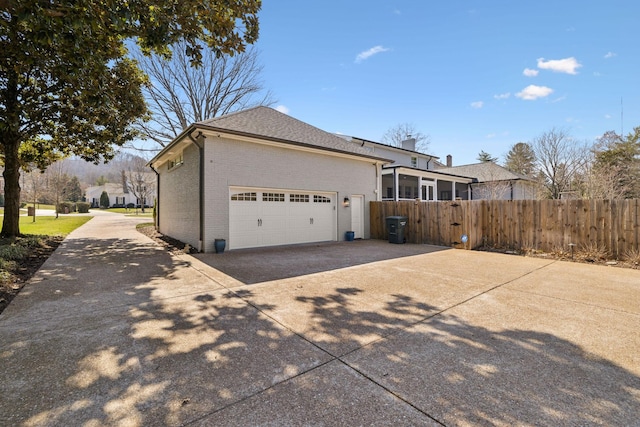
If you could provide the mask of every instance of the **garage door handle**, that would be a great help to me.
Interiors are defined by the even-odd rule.
[[[313,218],[310,218],[310,223],[312,226],[314,221]]]
[[[258,226],[262,226],[262,219],[258,219]]]

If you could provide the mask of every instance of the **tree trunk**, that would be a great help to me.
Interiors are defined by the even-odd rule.
[[[19,169],[20,165],[18,157],[18,153],[19,141],[9,135],[4,135],[0,134],[4,148],[5,162],[3,175],[4,179],[5,204],[2,230],[0,234],[3,237],[14,238],[20,235],[19,223],[20,207],[20,195],[21,189],[19,183],[20,173]]]
[[[5,122],[0,131],[0,146],[2,147],[4,156],[4,170],[3,175],[4,179],[5,205],[2,230],[0,236],[5,237],[14,238],[20,235],[19,223],[20,207],[20,187],[19,183],[20,173],[19,149],[21,140],[20,131],[20,120],[18,98],[18,75],[9,68],[8,75],[7,86],[5,90]]]

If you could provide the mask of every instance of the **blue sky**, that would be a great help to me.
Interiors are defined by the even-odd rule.
[[[512,145],[521,141],[526,142],[555,127],[566,130],[574,139],[591,142],[607,130],[627,132],[640,124],[640,48],[636,19],[640,14],[640,3],[635,0],[580,1],[566,0],[501,0],[334,1],[264,0],[260,18],[261,33],[257,45],[264,68],[264,83],[277,99],[277,107],[292,116],[322,129],[378,141],[390,127],[407,122],[431,138],[429,153],[443,158],[452,153],[455,165],[474,163],[481,149],[502,159]]]

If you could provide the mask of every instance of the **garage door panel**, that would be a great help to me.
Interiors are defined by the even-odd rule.
[[[230,210],[229,230],[230,237],[229,248],[233,249],[334,240],[336,235],[335,193],[315,193],[300,191],[263,190],[236,188],[230,188]]]

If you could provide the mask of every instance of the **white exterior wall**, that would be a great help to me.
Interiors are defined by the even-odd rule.
[[[516,181],[514,187],[514,195],[513,199],[518,200],[537,199],[537,187],[535,183],[528,182],[524,181]]]
[[[377,199],[377,190],[379,185],[380,165],[371,160],[365,159],[359,160],[299,150],[294,147],[285,148],[208,136],[205,145],[205,208],[204,251],[212,252],[214,239],[222,238],[229,239],[229,186],[246,187],[335,192],[337,196],[337,240],[344,240],[345,232],[351,230],[351,208],[342,206],[343,198],[356,194],[364,196],[365,216],[364,238],[370,238],[369,219],[369,202]]]
[[[431,157],[415,152],[402,151],[392,148],[387,148],[383,146],[370,144],[365,144],[365,146],[372,149],[372,154],[386,159],[394,160],[393,166],[402,166],[413,167],[425,170],[434,170],[434,161]],[[411,157],[417,157],[417,166],[412,166],[411,161]]]
[[[132,203],[136,204],[136,199],[131,192],[125,193],[121,184],[109,183],[101,186],[95,186],[87,188],[85,192],[85,198],[88,203],[92,203],[94,198],[99,205],[101,195],[103,191],[106,191],[109,197],[109,206],[116,204],[116,196],[120,200],[124,198],[124,204]]]
[[[162,165],[158,171],[160,175],[160,184],[158,200],[159,226],[159,232],[172,237],[199,249],[199,149],[193,144],[189,144],[183,151],[183,157],[184,163],[168,171],[168,162]]]

